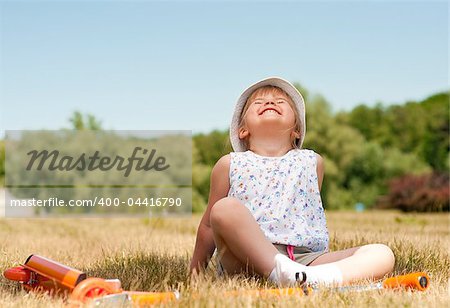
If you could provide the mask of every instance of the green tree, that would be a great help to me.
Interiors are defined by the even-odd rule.
[[[449,161],[450,139],[450,125],[449,121],[450,117],[449,98],[448,92],[432,96],[425,100],[422,104],[427,121],[426,132],[424,136],[423,141],[420,145],[419,152],[424,159],[437,171],[444,171],[448,172],[450,170]]]
[[[0,187],[4,186],[5,168],[5,144],[4,140],[0,140]]]
[[[207,134],[198,134],[193,137],[195,144],[198,149],[198,154],[199,162],[209,166],[213,166],[218,160],[222,156],[232,151],[231,144],[230,144],[228,131],[213,130],[213,131]]]
[[[98,119],[96,119],[94,115],[90,114],[83,115],[82,113],[78,111],[74,111],[73,115],[72,116],[69,120],[72,124],[72,128],[75,130],[102,130],[101,123]]]
[[[209,180],[212,167],[208,165],[203,164],[200,160],[199,151],[197,148],[195,143],[193,143],[192,148],[193,152],[192,161],[193,162],[192,169],[192,186],[193,195],[192,199],[193,205],[192,212],[203,212],[205,209],[207,204],[209,192],[210,182]]]
[[[362,105],[356,107],[347,114],[343,113],[339,114],[338,119],[341,123],[345,123],[357,129],[367,140],[377,142],[383,147],[399,148],[403,153],[415,153],[420,158],[429,164],[436,171],[449,171],[449,148],[450,150],[449,137],[450,132],[449,125],[449,92],[444,92],[431,96],[420,102],[408,102],[402,105],[395,105],[385,108],[380,104],[372,108]]]

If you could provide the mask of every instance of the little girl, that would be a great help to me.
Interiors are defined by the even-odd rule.
[[[199,225],[194,252],[190,267],[193,273],[207,266],[209,260],[217,247],[219,260],[219,269],[230,274],[245,272],[255,273],[268,278],[281,286],[306,283],[311,284],[344,284],[356,279],[379,278],[392,271],[395,260],[390,248],[382,244],[373,244],[332,252],[328,251],[328,233],[320,193],[324,170],[322,157],[311,150],[301,149],[306,130],[304,101],[297,89],[287,81],[275,76],[255,83],[244,91],[237,101],[230,129],[230,137],[234,152],[220,158],[212,170],[210,192],[208,206]]]

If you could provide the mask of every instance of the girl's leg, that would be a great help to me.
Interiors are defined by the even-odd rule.
[[[244,271],[254,272],[267,277],[271,272],[275,265],[274,259],[278,251],[266,238],[259,226],[249,211],[237,198],[227,197],[217,201],[211,209],[210,218],[210,223],[212,228],[217,249],[218,249],[220,261],[226,272],[231,273],[236,273]]]
[[[235,198],[228,197],[218,200],[211,209],[210,220],[216,246],[218,250],[221,264],[228,273],[235,273],[245,271],[254,272],[267,277],[277,268],[276,280],[283,283],[287,282],[292,283],[297,282],[296,273],[305,271],[307,278],[307,282],[317,282],[328,283],[333,282],[344,283],[356,279],[382,276],[393,269],[394,258],[392,252],[387,246],[378,244],[359,247],[337,252],[328,253],[319,257],[309,266],[301,265],[278,253],[277,249],[268,241],[248,209]]]
[[[393,270],[395,259],[393,252],[388,246],[381,244],[372,244],[359,247],[350,248],[345,250],[327,253],[314,260],[309,266],[313,267],[322,264],[333,264],[339,267],[343,276],[343,283],[347,283],[353,280],[359,279],[376,278],[380,278]]]

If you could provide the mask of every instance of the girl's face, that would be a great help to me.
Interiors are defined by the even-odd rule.
[[[248,105],[244,114],[244,126],[242,131],[248,131],[250,136],[256,130],[260,130],[275,129],[280,130],[280,133],[292,133],[295,129],[296,122],[291,99],[285,94],[278,91],[261,91],[255,95],[252,95],[247,103]],[[246,137],[245,134],[240,134],[240,138]]]

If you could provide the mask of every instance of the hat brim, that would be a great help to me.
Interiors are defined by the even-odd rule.
[[[237,101],[234,111],[230,128],[230,139],[234,152],[241,152],[246,151],[245,142],[239,138],[239,125],[241,114],[250,95],[257,89],[264,86],[274,86],[279,88],[286,92],[289,95],[298,111],[300,123],[302,130],[299,138],[297,142],[298,147],[301,148],[306,131],[305,108],[304,100],[300,92],[287,80],[277,77],[270,77],[257,82],[246,89],[240,96]]]

